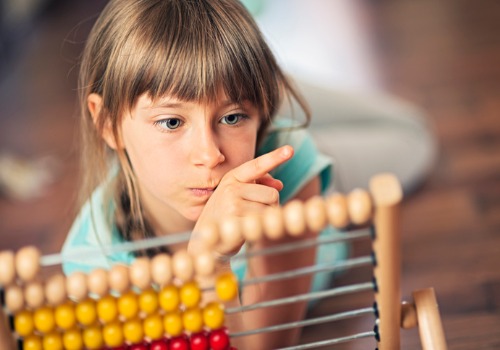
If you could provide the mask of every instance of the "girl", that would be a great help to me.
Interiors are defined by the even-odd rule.
[[[153,255],[162,249],[134,253],[118,253],[83,259],[71,259],[71,253],[82,247],[96,247],[121,242],[188,231],[196,232],[223,214],[239,216],[296,198],[304,200],[325,191],[330,183],[331,160],[318,153],[308,134],[296,127],[279,130],[276,125],[291,125],[273,120],[284,98],[297,101],[305,113],[307,126],[310,117],[307,107],[278,65],[252,18],[237,0],[112,0],[106,6],[91,31],[82,57],[79,85],[81,110],[83,184],[82,195],[86,200],[71,229],[63,248],[65,273],[102,267],[108,268],[114,263],[131,263],[137,254]],[[313,247],[289,258],[285,255],[252,259],[248,266],[232,267],[243,278],[312,265],[317,254]],[[307,276],[281,282],[266,283],[244,289],[241,299],[242,304],[307,292],[311,285],[311,277]],[[229,330],[248,329],[301,319],[306,312],[305,302],[296,305],[256,311],[245,317],[243,325],[229,325]],[[269,349],[296,343],[299,329],[277,333],[260,334],[249,340],[253,349]],[[218,256],[237,253],[244,241],[236,246],[213,252]],[[217,269],[231,269],[227,260],[220,259]],[[188,245],[178,245],[169,250],[185,249]],[[261,246],[283,242],[259,242]]]

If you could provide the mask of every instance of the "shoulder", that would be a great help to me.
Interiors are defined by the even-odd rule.
[[[91,270],[99,267],[104,268],[110,268],[112,263],[116,262],[129,263],[133,260],[132,254],[128,253],[118,253],[106,254],[104,248],[123,242],[123,239],[119,233],[114,223],[114,202],[104,195],[105,191],[104,184],[96,189],[88,201],[84,204],[72,225],[62,248],[61,253],[63,257],[63,270],[65,274],[69,274],[75,271],[89,272]]]
[[[264,140],[258,151],[258,155],[266,153],[280,146],[288,144],[294,148],[294,155],[291,160],[280,166],[273,171],[272,175],[283,182],[284,188],[280,193],[280,201],[283,203],[291,199],[307,184],[315,177],[320,177],[321,192],[324,194],[331,184],[333,162],[331,158],[325,155],[318,149],[312,136],[307,129],[301,128],[290,129],[280,128],[281,122],[275,130],[271,131]]]

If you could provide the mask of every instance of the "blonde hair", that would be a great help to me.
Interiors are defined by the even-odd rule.
[[[233,102],[249,101],[260,109],[262,121],[258,134],[258,142],[262,139],[284,98],[297,101],[306,114],[306,125],[311,117],[307,106],[278,65],[272,53],[251,16],[238,0],[111,0],[98,18],[88,38],[81,62],[79,81],[82,139],[82,167],[85,175],[82,186],[82,196],[87,199],[97,185],[107,176],[110,170],[111,159],[119,159],[122,188],[130,199],[130,214],[143,230],[144,221],[140,206],[138,190],[131,165],[124,150],[111,151],[101,137],[105,126],[110,127],[116,140],[120,140],[119,130],[122,116],[131,110],[139,97],[146,93],[154,100],[169,95],[188,101],[215,101],[221,88]],[[87,98],[92,92],[102,96],[102,108],[94,123],[87,107]]]

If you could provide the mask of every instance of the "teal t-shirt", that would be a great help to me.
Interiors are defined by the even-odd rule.
[[[108,254],[105,250],[106,246],[124,242],[123,238],[113,222],[114,213],[113,202],[105,193],[108,181],[97,188],[82,209],[72,226],[62,249],[63,261],[63,269],[66,275],[76,271],[88,272],[98,267],[109,269],[113,264],[118,263],[130,264],[135,258],[131,252],[123,252]],[[283,182],[284,187],[280,194],[280,203],[284,204],[295,196],[301,188],[316,176],[320,177],[322,195],[330,188],[332,173],[332,160],[319,152],[310,134],[304,129],[273,131],[267,137],[258,151],[258,155],[266,153],[280,146],[288,144],[294,148],[294,156],[287,162],[278,167],[271,172],[273,176]],[[319,246],[317,252],[317,264],[330,264],[346,259],[348,252],[348,246],[344,243],[330,243]],[[313,282],[312,290],[321,290],[329,285],[332,273],[320,273],[315,275]],[[238,278],[243,279],[246,271],[246,264],[244,260],[238,260],[232,263],[232,268]],[[343,234],[328,226],[320,235],[339,235]],[[87,254],[86,250],[92,251]]]

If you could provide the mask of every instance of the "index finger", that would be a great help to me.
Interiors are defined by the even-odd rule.
[[[240,182],[248,183],[259,179],[278,166],[289,160],[293,155],[294,151],[292,147],[288,145],[285,145],[275,150],[260,156],[245,163],[234,169],[232,172],[235,179]]]

